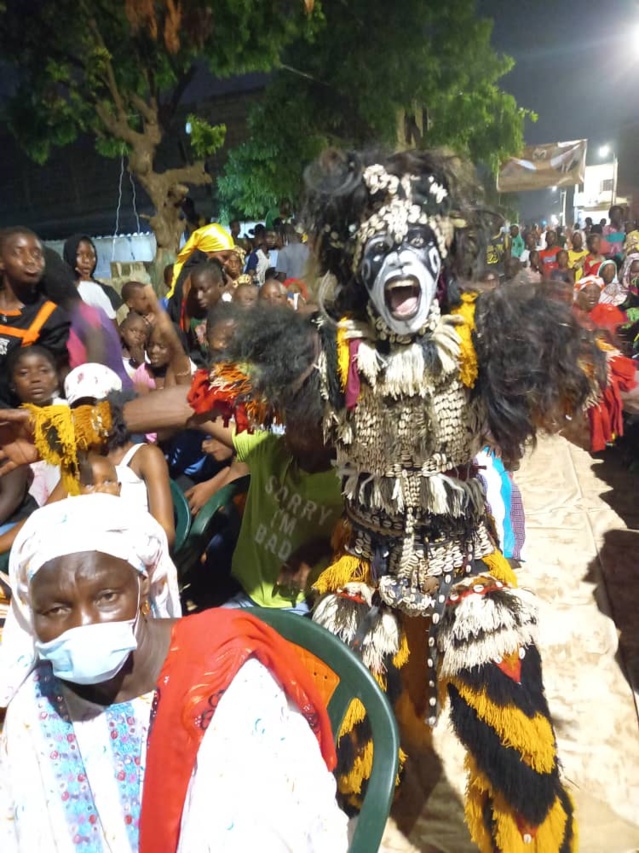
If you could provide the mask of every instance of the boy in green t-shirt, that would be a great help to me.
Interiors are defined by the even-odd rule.
[[[229,470],[227,483],[249,472],[250,484],[240,531],[233,555],[231,573],[242,588],[224,607],[247,607],[256,606],[293,609],[297,612],[309,612],[305,593],[314,578],[327,564],[331,554],[329,538],[344,509],[339,480],[332,466],[332,450],[324,445],[320,427],[316,430],[297,429],[294,422],[289,422],[284,435],[262,432],[236,434],[215,424],[209,431],[219,440],[234,447],[237,456]]]
[[[247,466],[251,476],[243,520],[232,562],[232,576],[242,585],[243,592],[234,597],[226,606],[253,606],[307,609],[304,591],[310,576],[326,566],[330,553],[330,535],[343,511],[343,505],[339,481],[332,467],[330,452],[319,442],[313,444],[293,431],[289,431],[284,437],[269,433],[237,434],[233,440],[238,462]]]

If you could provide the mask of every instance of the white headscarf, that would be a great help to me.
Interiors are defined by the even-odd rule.
[[[5,707],[36,663],[32,614],[29,591],[30,582],[39,569],[51,560],[72,554],[97,551],[122,559],[150,579],[149,603],[153,617],[180,617],[181,611],[176,569],[169,555],[165,531],[150,514],[142,510],[136,513],[116,496],[99,493],[68,498],[40,508],[29,517],[17,536],[10,553],[9,574],[12,592],[11,606],[4,629],[0,649],[0,707]]]
[[[603,261],[598,270],[598,276],[601,277],[602,269],[607,265],[613,264],[615,271],[615,275],[611,283],[603,287],[600,298],[600,303],[616,306],[622,305],[625,301],[628,295],[628,288],[622,279],[620,282],[616,272],[617,268],[614,260],[609,259]]]

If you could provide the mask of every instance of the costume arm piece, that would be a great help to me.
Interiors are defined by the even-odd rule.
[[[524,443],[529,439],[534,439],[538,430],[555,431],[565,424],[566,417],[597,401],[606,382],[605,361],[590,334],[578,324],[567,305],[547,298],[538,289],[527,286],[507,286],[482,295],[477,301],[475,343],[479,369],[477,389],[483,403],[488,427],[506,460],[514,460],[521,456]]]

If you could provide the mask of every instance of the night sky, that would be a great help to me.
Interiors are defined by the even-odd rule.
[[[537,123],[527,122],[525,134],[528,144],[585,138],[589,139],[589,161],[596,160],[598,147],[605,142],[615,146],[623,127],[639,125],[639,1],[626,0],[477,0],[478,13],[494,19],[493,47],[515,58],[516,66],[501,82],[501,87],[514,95],[521,106],[534,110],[539,116]],[[520,195],[523,216],[537,216],[543,203],[540,193],[524,193]]]

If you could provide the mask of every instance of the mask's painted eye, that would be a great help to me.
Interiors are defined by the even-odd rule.
[[[441,259],[438,251],[436,247],[432,246],[428,253],[428,262],[434,277],[438,276],[441,266]]]
[[[426,241],[423,235],[414,235],[410,240],[410,245],[416,248],[422,248],[426,245]]]

